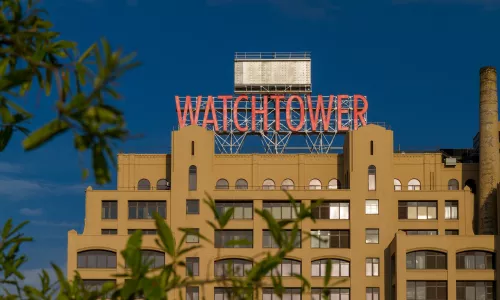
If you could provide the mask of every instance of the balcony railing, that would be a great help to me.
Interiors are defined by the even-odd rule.
[[[233,190],[240,191],[250,190],[253,191],[348,191],[349,189],[344,187],[340,188],[336,187],[336,188],[329,186],[288,186],[290,185],[282,186],[264,186],[225,186],[223,187],[219,186],[215,186],[213,190],[221,191],[228,190],[235,191]]]

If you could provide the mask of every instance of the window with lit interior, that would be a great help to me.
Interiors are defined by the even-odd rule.
[[[376,189],[376,168],[374,165],[370,165],[368,168],[368,190],[371,191],[375,191]]]
[[[293,190],[294,188],[294,182],[290,179],[286,179],[282,182],[281,187],[281,189],[284,190]]]

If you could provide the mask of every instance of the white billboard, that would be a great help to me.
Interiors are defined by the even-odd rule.
[[[235,61],[235,86],[268,85],[311,85],[311,59],[298,59],[296,60],[253,60]]]

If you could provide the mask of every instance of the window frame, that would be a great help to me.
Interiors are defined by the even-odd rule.
[[[262,229],[262,248],[269,249],[275,249],[279,248],[274,239],[271,233],[268,229],[264,229],[263,231]],[[301,243],[302,231],[298,230],[295,243],[295,248],[301,248]],[[292,230],[282,230],[281,233],[286,233],[288,236],[288,238],[291,238]],[[270,246],[266,246],[266,240],[270,240]]]
[[[380,229],[378,228],[366,228],[365,231],[365,244],[379,244],[380,242]],[[376,242],[369,242],[368,237],[370,234],[367,232],[371,231],[376,232]]]
[[[101,203],[101,219],[104,220],[117,220],[118,218],[118,201],[116,200],[102,200]],[[115,216],[113,219],[112,215],[113,217],[112,211],[113,213],[113,203],[114,205],[115,212]],[[107,209],[107,214],[105,213],[105,209]],[[105,215],[108,215],[108,217],[105,217]]]
[[[365,202],[365,215],[379,215],[379,200],[377,199],[366,199]],[[376,213],[369,213],[368,211],[368,207],[373,207],[373,205],[369,205],[368,202],[371,201],[375,201],[376,203]]]
[[[128,200],[128,220],[152,220],[154,219],[153,215],[149,215],[150,210],[149,207],[150,205],[156,209],[153,213],[156,211],[159,215],[165,219],[167,219],[167,200]],[[131,208],[135,208],[135,217],[131,219]],[[142,218],[139,218],[139,213],[141,207],[144,213]],[[161,210],[162,204],[164,205],[164,211]]]
[[[186,263],[185,261],[186,267],[185,266],[186,272],[186,276],[194,277],[195,276],[199,276],[199,273],[200,261],[199,257],[186,257]]]
[[[406,253],[406,270],[447,270],[447,262],[448,258],[447,253],[442,252],[438,251],[428,250],[420,250],[416,251],[411,251]]]
[[[227,259],[222,259],[214,261],[214,277],[218,278],[219,277],[246,277],[246,272],[250,271],[253,267],[253,262],[250,260],[238,258],[225,258]],[[232,270],[228,270],[230,266]],[[240,266],[241,264],[242,268]]]
[[[199,215],[200,213],[200,203],[199,199],[186,199],[186,214],[189,215]],[[194,202],[196,209],[195,211],[190,211],[190,205],[188,204],[193,204]]]
[[[254,234],[253,229],[248,230],[240,230],[224,229],[222,230],[214,230],[214,248],[230,248],[228,249],[237,248],[253,248],[254,243],[253,234]],[[227,243],[231,241],[235,240],[234,237],[244,237],[250,243],[248,244],[232,245],[228,246]],[[236,235],[236,233],[241,233],[241,235]],[[236,240],[242,240],[241,238]],[[250,239],[246,238],[250,237]]]
[[[380,258],[376,257],[369,257],[365,258],[365,275],[368,277],[379,277],[380,275]],[[370,269],[370,273],[369,271]]]
[[[457,200],[445,200],[445,220],[459,220],[459,201]],[[454,212],[455,210],[455,215],[453,214]]]
[[[326,271],[329,260],[331,263],[331,277],[350,277],[350,261],[336,258],[325,258],[323,259],[319,259],[311,261],[311,277],[326,277]],[[338,271],[338,275],[335,275],[336,271]],[[347,272],[345,267],[347,264]]]
[[[438,202],[437,200],[416,201],[408,200],[398,200],[398,220],[419,220],[417,221],[425,220],[429,220],[434,221],[439,219]],[[420,209],[425,207],[426,214],[426,218],[420,218]],[[429,208],[435,208],[435,218],[429,218],[430,212]],[[415,218],[409,218],[410,212],[410,208],[415,208]],[[406,215],[406,218],[403,217]]]
[[[350,230],[334,230],[326,229],[328,230],[316,229],[311,229],[311,236],[315,236],[315,233],[318,233],[319,238],[311,237],[311,242],[310,249],[350,249]],[[322,247],[325,243],[324,244],[325,239],[329,247]],[[315,246],[316,242],[318,246]],[[339,245],[336,248],[335,245]],[[321,239],[323,239],[323,244],[322,242]],[[345,243],[348,245],[343,245]]]
[[[380,300],[380,288],[378,287],[366,287],[366,300]]]
[[[312,212],[316,219],[321,220],[350,220],[350,201],[346,200],[332,200],[330,201],[323,201],[320,206],[315,206]],[[337,212],[338,218],[332,217],[332,214],[335,216],[334,212],[332,213],[332,207],[333,209],[337,208]],[[328,218],[324,218],[322,214],[328,214]],[[345,207],[347,210],[347,218],[345,211]],[[317,201],[312,201],[313,205]],[[344,207],[344,215],[342,212]],[[327,210],[327,212],[324,211]]]
[[[371,164],[368,168],[368,191],[376,191],[376,166],[372,165]]]
[[[235,201],[217,200],[215,202],[215,207],[219,214],[223,214],[226,212],[226,208],[231,209],[229,208],[234,208],[233,213],[230,218],[232,220],[253,220],[254,216],[254,204],[252,200]],[[235,213],[241,208],[241,214],[242,218],[236,218],[237,214]],[[248,218],[249,213],[251,217]]]
[[[87,250],[77,252],[77,269],[117,269],[117,253],[113,251],[109,250],[99,249],[93,249]],[[105,267],[99,267],[99,260],[102,264],[102,259],[105,259]],[[95,262],[95,266],[90,266],[94,264],[88,262],[91,257]],[[84,259],[84,262],[80,261]]]
[[[297,211],[294,209],[293,204],[291,201],[276,201],[272,200],[274,201],[263,201],[262,205],[262,209],[267,211],[277,220],[292,220],[296,218],[297,218],[297,213],[300,213],[300,209],[301,201],[295,201],[295,206],[297,209]],[[286,214],[286,210],[290,209],[290,218],[284,217],[283,216],[285,211],[285,216]],[[278,210],[280,215],[278,218],[276,213],[274,212],[278,212]]]

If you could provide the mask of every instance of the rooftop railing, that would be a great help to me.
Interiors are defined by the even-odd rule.
[[[311,59],[311,52],[235,52],[235,59]]]

